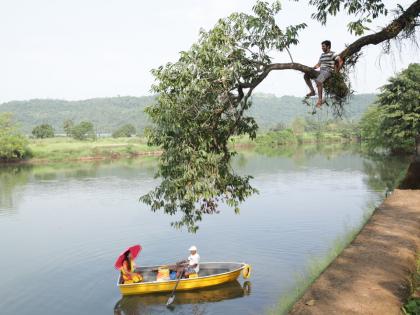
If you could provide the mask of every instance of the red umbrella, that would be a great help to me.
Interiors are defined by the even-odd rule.
[[[129,250],[131,253],[131,257],[133,260],[137,257],[140,252],[142,248],[140,245],[135,245],[133,246],[132,246],[123,251],[118,257],[114,265],[116,269],[118,269],[119,270],[122,266],[124,259],[125,255]]]

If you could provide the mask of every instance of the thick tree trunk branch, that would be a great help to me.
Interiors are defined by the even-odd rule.
[[[360,51],[363,47],[371,44],[376,45],[387,40],[394,38],[410,23],[419,16],[420,12],[420,0],[417,0],[406,10],[396,19],[387,26],[380,31],[380,32],[364,36],[360,38],[347,47],[345,50],[340,53],[340,55],[344,60],[348,57]]]
[[[308,73],[310,76],[315,77],[316,75],[316,71],[313,67],[309,67],[305,65],[298,63],[273,63],[275,64],[270,64],[266,66],[260,76],[255,79],[251,82],[249,83],[245,83],[240,85],[241,88],[254,88],[262,82],[272,70],[295,70],[300,71],[304,73]]]
[[[343,60],[360,51],[363,47],[371,44],[376,45],[390,39],[394,38],[410,23],[420,15],[420,0],[417,0],[397,18],[379,32],[361,37],[351,44],[339,54]],[[316,77],[316,71],[311,67],[297,63],[273,63],[265,66],[263,71],[260,76],[256,78],[250,83],[240,84],[240,88],[254,88],[262,82],[272,70],[296,70],[308,74],[312,77]]]

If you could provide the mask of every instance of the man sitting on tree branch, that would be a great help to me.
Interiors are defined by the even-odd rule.
[[[342,58],[337,54],[331,50],[331,42],[328,40],[321,42],[323,54],[322,53],[318,62],[314,67],[314,69],[320,68],[320,69],[315,80],[317,86],[318,94],[318,100],[316,105],[319,109],[323,102],[323,84],[331,75],[334,70],[337,72],[342,68],[343,62]],[[310,75],[305,72],[304,78],[306,83],[310,89],[310,92],[305,97],[315,96],[315,91],[312,84]]]

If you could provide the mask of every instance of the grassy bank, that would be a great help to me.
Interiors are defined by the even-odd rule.
[[[420,253],[418,253],[417,256],[416,267],[417,265],[416,271],[413,277],[411,284],[412,294],[402,309],[403,313],[409,315],[416,315],[420,314]]]
[[[161,154],[159,147],[151,147],[147,146],[146,139],[142,137],[120,138],[100,138],[93,140],[80,141],[65,137],[55,137],[57,138],[39,139],[29,139],[29,148],[32,158],[25,161],[31,163],[56,162],[91,160],[105,160],[123,158],[131,158],[140,156],[155,155]],[[258,134],[257,138],[253,140],[246,136],[236,137],[232,138],[231,147],[245,147],[274,148],[278,146],[317,143],[343,143],[351,141],[351,140],[336,132],[325,132],[321,133],[311,132],[305,132],[296,134],[290,129],[286,129],[279,131],[274,131]]]
[[[134,137],[132,138],[99,138],[93,141],[80,141],[69,138],[30,139],[29,147],[32,152],[33,157],[29,162],[54,162],[72,160],[83,160],[127,158],[145,155],[159,154],[159,149],[147,146],[145,138]]]

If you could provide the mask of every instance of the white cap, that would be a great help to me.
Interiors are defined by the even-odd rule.
[[[191,246],[189,249],[189,251],[197,251],[197,247],[195,246]]]

